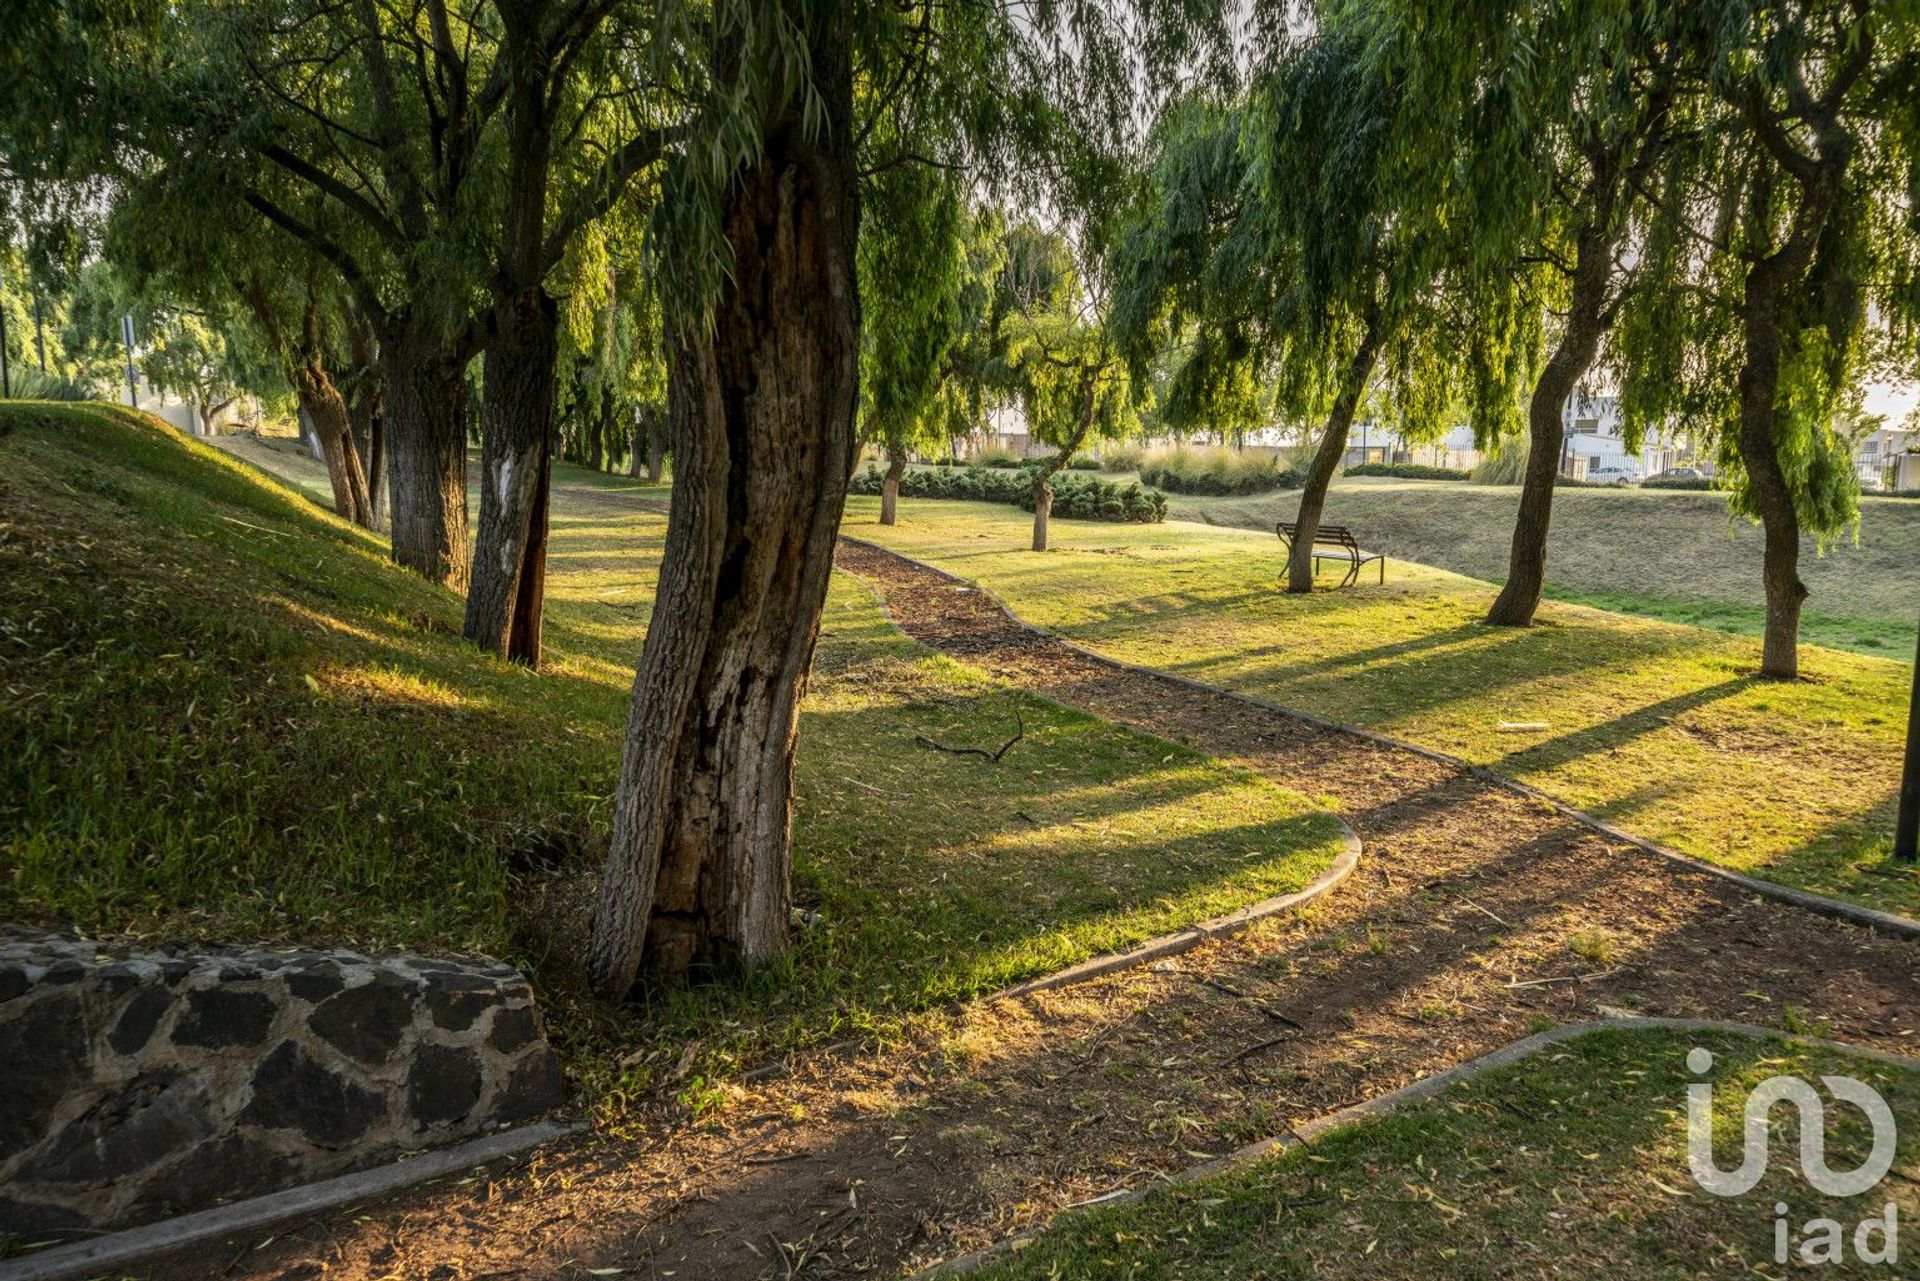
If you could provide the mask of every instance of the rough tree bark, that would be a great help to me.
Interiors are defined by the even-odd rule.
[[[807,128],[799,95],[766,124],[761,155],[741,172],[722,197],[721,226],[731,250],[731,271],[719,287],[711,323],[689,322],[675,336],[669,396],[677,476],[657,601],[636,677],[608,859],[595,914],[589,961],[591,985],[606,998],[623,998],[641,969],[670,978],[697,966],[768,963],[789,946],[791,785],[798,704],[816,639],[854,447],[860,316],[854,262],[858,221],[848,6],[808,6],[784,0],[811,44],[809,64],[825,121]],[[713,67],[723,84],[737,75],[738,36],[718,40]]]
[[[1287,592],[1311,593],[1314,581],[1312,552],[1330,482],[1346,449],[1351,424],[1372,374],[1382,338],[1382,325],[1377,311],[1368,311],[1361,342],[1350,359],[1306,477],[1296,517],[1296,535],[1289,555]]]
[[[346,402],[316,355],[312,356],[293,369],[296,395],[319,443],[328,472],[336,513],[362,526],[371,528],[373,516],[368,486],[354,440]]]
[[[466,585],[469,562],[469,536],[466,489],[466,444],[469,397],[464,371],[472,353],[461,338],[429,320],[401,312],[388,319],[379,336],[380,361],[385,391],[392,554],[398,563],[435,582],[461,589]]]
[[[888,465],[883,483],[880,524],[890,526],[897,524],[897,511],[900,483],[905,469],[906,457],[903,449],[890,444],[886,446]]]
[[[387,522],[384,421],[380,406],[377,385],[362,385],[347,398],[348,416],[359,455],[368,497],[369,529],[385,530]],[[377,384],[377,379],[368,381]]]
[[[1761,675],[1790,680],[1797,676],[1797,641],[1800,616],[1808,590],[1798,574],[1801,534],[1793,493],[1779,459],[1773,424],[1782,352],[1781,313],[1785,281],[1793,265],[1778,253],[1751,264],[1746,275],[1742,311],[1744,358],[1738,377],[1738,444],[1754,509],[1760,519],[1764,532],[1763,581],[1766,604]]]
[[[1485,619],[1489,624],[1509,626],[1530,626],[1543,592],[1553,496],[1563,448],[1563,409],[1594,361],[1605,330],[1615,239],[1607,228],[1610,208],[1585,225],[1576,239],[1575,258],[1566,327],[1534,387],[1529,404],[1529,453],[1511,548],[1508,578]]]
[[[548,6],[537,1],[499,5],[507,34],[502,55],[507,74],[508,170],[501,238],[495,260],[484,383],[481,505],[463,632],[475,645],[537,668],[544,581],[558,342],[558,308],[544,284],[548,264],[546,212],[553,135],[549,88],[551,72],[539,32]]]

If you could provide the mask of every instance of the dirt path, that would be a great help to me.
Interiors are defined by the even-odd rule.
[[[1376,1095],[1552,1024],[1618,1011],[1821,1027],[1835,1037],[1920,1053],[1920,948],[1742,894],[1711,877],[1675,870],[1460,770],[1139,673],[1112,668],[1016,627],[987,599],[884,552],[844,544],[840,564],[876,584],[909,634],[1034,691],[1239,761],[1333,800],[1366,843],[1361,870],[1321,906],[1141,970],[963,1012],[952,1034],[869,1052],[807,1056],[785,1077],[740,1089],[717,1121],[672,1126],[645,1140],[578,1139],[507,1172],[422,1189],[406,1197],[175,1261],[156,1276],[471,1277],[611,1275],[719,1278],[879,1275],[966,1251],[1037,1223],[1062,1206],[1185,1168],[1297,1121]]]

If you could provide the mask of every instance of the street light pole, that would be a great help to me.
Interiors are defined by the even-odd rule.
[[[1909,716],[1905,761],[1895,833],[1894,853],[1897,860],[1913,863],[1920,854],[1920,649],[1917,649]]]

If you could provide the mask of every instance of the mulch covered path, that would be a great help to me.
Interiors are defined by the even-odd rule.
[[[1086,657],[1012,624],[989,599],[883,551],[844,544],[839,563],[875,584],[910,635],[1028,689],[1243,763],[1335,803],[1366,845],[1359,871],[1320,905],[1171,959],[1067,989],[969,1007],[947,1032],[886,1049],[802,1056],[785,1075],[743,1087],[717,1122],[669,1125],[644,1141],[586,1137],[556,1145],[517,1167],[427,1187],[400,1198],[172,1261],[157,1276],[468,1277],[613,1275],[706,1278],[881,1276],[976,1248],[1044,1220],[1060,1207],[1175,1172],[1309,1117],[1374,1096],[1518,1038],[1538,1025],[1618,1012],[1819,1025],[1838,1038],[1920,1053],[1920,948],[1744,894],[1713,878],[1669,867],[1457,768]]]

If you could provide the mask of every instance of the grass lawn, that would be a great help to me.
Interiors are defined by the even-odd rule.
[[[1422,565],[1394,561],[1386,585],[1293,598],[1278,590],[1284,563],[1273,535],[1174,521],[1151,527],[1056,520],[1053,552],[1024,551],[1030,517],[986,503],[902,502],[900,526],[878,527],[876,499],[851,501],[846,529],[986,584],[1027,618],[1114,656],[1183,674],[1464,757],[1531,784],[1647,837],[1740,870],[1909,914],[1920,914],[1920,875],[1889,860],[1911,665],[1809,646],[1802,658],[1807,679],[1789,686],[1757,680],[1758,641],[1563,603],[1548,604],[1532,630],[1489,629],[1479,622],[1492,592],[1486,583]]]
[[[1815,1048],[1710,1033],[1688,1036],[1634,1030],[1597,1033],[1462,1084],[1390,1116],[1355,1124],[1240,1171],[1154,1194],[1134,1207],[1074,1214],[1025,1249],[974,1276],[1001,1281],[1029,1278],[1337,1279],[1606,1277],[1610,1279],[1783,1276],[1805,1265],[1775,1262],[1775,1204],[1785,1202],[1797,1252],[1809,1219],[1828,1216],[1847,1226],[1846,1262],[1820,1265],[1817,1275],[1872,1277],[1910,1274],[1886,1263],[1859,1263],[1854,1255],[1854,1226],[1894,1202],[1908,1238],[1920,1203],[1912,1176],[1920,1157],[1920,1130],[1903,1125],[1894,1170],[1875,1191],[1846,1201],[1822,1197],[1801,1179],[1794,1109],[1775,1108],[1769,1170],[1758,1187],[1740,1197],[1714,1197],[1693,1182],[1686,1157],[1686,1049],[1704,1045],[1716,1056],[1716,1157],[1722,1169],[1738,1164],[1740,1105],[1748,1089],[1774,1074],[1854,1076],[1879,1090],[1900,1118],[1920,1110],[1920,1074]],[[1852,1108],[1829,1107],[1827,1162],[1836,1172],[1857,1168],[1868,1149],[1864,1116]]]
[[[1765,615],[1760,575],[1761,531],[1745,521],[1730,521],[1724,495],[1709,492],[1572,488],[1556,491],[1548,563],[1550,597],[1738,634],[1759,635]],[[1844,537],[1822,554],[1809,539],[1800,570],[1811,591],[1803,620],[1803,639],[1820,645],[1903,659],[1913,656],[1920,601],[1920,500],[1863,497],[1858,545]],[[1505,581],[1519,488],[1372,478],[1342,478],[1330,493],[1326,518],[1355,527],[1367,544],[1399,557],[1496,583]],[[1297,509],[1297,492],[1236,498],[1169,496],[1170,517],[1270,532]]]
[[[388,564],[382,543],[225,454],[109,407],[7,406],[0,417],[0,789],[0,916],[133,935],[491,952],[533,968],[576,1068],[608,1098],[680,1078],[694,1093],[743,1057],[897,1020],[1307,883],[1340,850],[1339,825],[1313,800],[1187,750],[1024,695],[906,641],[857,580],[835,579],[801,736],[795,845],[797,904],[810,915],[789,964],[747,979],[659,993],[639,1018],[586,1000],[577,962],[605,843],[620,742],[666,523],[619,496],[624,483],[560,469],[548,594],[547,666],[539,676],[480,654],[460,641],[461,600]],[[1027,732],[999,765],[924,749],[915,737],[989,747],[1009,738],[1016,711]]]

